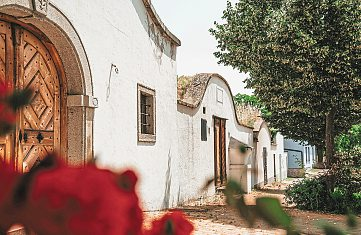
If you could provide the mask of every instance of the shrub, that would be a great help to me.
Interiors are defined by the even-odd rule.
[[[290,186],[286,191],[286,199],[288,203],[294,203],[297,208],[307,210],[322,210],[320,211],[326,210],[327,206],[327,202],[325,200],[325,196],[327,195],[327,191],[326,176],[321,176],[317,178],[307,179],[298,182]]]
[[[360,148],[355,147],[348,152],[339,153],[336,155],[337,163],[325,174],[316,178],[306,179],[290,186],[286,191],[286,199],[288,203],[293,203],[300,209],[324,211],[341,213],[345,213],[350,210],[356,213],[361,213],[361,165]]]

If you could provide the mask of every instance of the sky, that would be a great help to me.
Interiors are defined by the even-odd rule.
[[[226,0],[152,0],[152,3],[163,22],[173,34],[181,40],[182,44],[178,49],[177,56],[178,75],[194,75],[197,73],[218,73],[224,77],[228,82],[234,95],[241,93],[252,94],[251,90],[245,90],[243,82],[247,75],[240,73],[232,68],[217,64],[217,59],[213,54],[217,49],[217,43],[213,36],[209,34],[209,29],[214,26],[214,21],[220,22],[223,10],[226,8]],[[230,1],[235,3],[235,0]]]

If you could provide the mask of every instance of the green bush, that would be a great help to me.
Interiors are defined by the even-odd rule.
[[[286,191],[286,199],[288,203],[295,203],[297,208],[307,210],[322,210],[320,211],[326,210],[327,206],[327,201],[324,199],[327,194],[326,176],[321,176],[317,178],[307,179],[298,182],[290,186]]]
[[[344,213],[348,211],[352,211],[355,213],[361,213],[361,154],[360,148],[355,148],[346,153],[337,153],[337,163],[325,174],[316,178],[306,179],[290,186],[286,191],[286,199],[288,203],[294,203],[298,209],[325,211],[331,212]]]

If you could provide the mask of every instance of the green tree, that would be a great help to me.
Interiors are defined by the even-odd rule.
[[[282,132],[283,126],[295,130],[293,134],[305,139],[310,138],[304,136],[306,132],[295,133],[302,126],[308,126],[311,132],[316,128],[323,133],[323,142],[326,147],[326,157],[329,164],[333,163],[334,139],[335,135],[347,130],[352,124],[360,122],[361,72],[361,1],[357,0],[272,0],[268,1],[254,0],[241,0],[233,6],[229,1],[223,16],[224,23],[215,23],[215,28],[210,30],[217,40],[219,50],[215,54],[220,63],[231,66],[241,72],[249,73],[250,77],[246,80],[248,87],[253,88],[256,95],[276,119],[271,120],[271,124]]]
[[[360,153],[361,151],[361,124],[356,124],[358,125],[353,125],[351,129],[348,132],[341,135],[336,138],[336,150],[339,152],[348,152],[354,149],[359,149]]]

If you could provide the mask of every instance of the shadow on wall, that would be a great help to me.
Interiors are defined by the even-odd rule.
[[[163,53],[170,58],[174,60],[176,59],[176,51],[175,46],[169,46],[170,50],[164,50],[167,48],[165,45],[170,43],[162,35],[157,28],[157,27],[151,19],[146,10],[144,5],[143,0],[132,0],[132,3],[136,11],[140,21],[142,23],[144,30],[148,33],[149,37],[157,47],[157,48],[153,50],[155,58],[160,65],[162,62],[162,58]]]
[[[171,154],[169,149],[168,158],[168,164],[166,174],[165,180],[166,178],[165,186],[165,190],[163,200],[162,209],[166,209],[170,207],[170,199],[171,181],[171,176],[172,178],[171,171]]]

